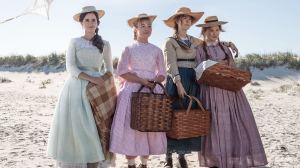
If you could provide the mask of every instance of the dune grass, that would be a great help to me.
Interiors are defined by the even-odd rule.
[[[257,68],[262,70],[265,68],[281,66],[286,66],[287,68],[296,70],[300,70],[300,56],[297,55],[289,52],[277,52],[279,53],[265,54],[261,54],[263,55],[257,54],[248,54],[237,59],[236,62],[238,67],[242,69],[249,70],[251,69],[249,68]]]
[[[277,52],[279,53],[263,54],[249,54],[240,57],[235,60],[238,67],[242,69],[250,70],[252,68],[257,68],[262,70],[265,68],[280,66],[284,66],[290,69],[300,70],[300,56],[289,52]],[[50,53],[49,55],[36,57],[31,55],[21,56],[23,55],[14,55],[10,56],[0,57],[0,66],[11,67],[17,67],[26,65],[30,65],[38,71],[43,69],[40,68],[46,66],[60,67],[64,67],[61,69],[65,70],[65,54]],[[115,57],[113,60],[113,66],[115,70],[117,67],[119,58]]]
[[[38,57],[31,55],[25,55],[27,56],[19,55],[15,55],[0,57],[0,67],[6,67],[3,69],[8,69],[12,67],[16,67],[27,66],[25,65],[31,66],[34,70],[38,71],[42,71],[44,70],[43,67],[47,66],[58,67],[62,69],[63,70],[65,70],[66,59],[65,58],[65,54],[63,54],[51,53],[51,54],[44,56],[38,56]],[[118,58],[114,58],[113,61],[113,68],[116,69],[118,64]],[[104,69],[104,66],[102,66],[102,69]]]
[[[16,66],[20,66],[30,64],[32,64],[38,67],[46,65],[52,65],[65,64],[65,54],[60,54],[52,53],[46,56],[42,56],[36,57],[32,55],[25,55],[27,56],[19,55],[14,55],[10,56],[0,57],[0,67],[1,65]]]

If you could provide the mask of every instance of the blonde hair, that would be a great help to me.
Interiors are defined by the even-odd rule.
[[[139,19],[133,23],[134,30],[133,34],[134,32],[134,40],[137,40],[137,34],[135,29],[137,29],[138,25],[138,23],[144,21],[145,20],[149,20],[150,22],[150,19],[148,18],[141,18]]]

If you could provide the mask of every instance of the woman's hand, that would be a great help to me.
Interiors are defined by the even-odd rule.
[[[229,47],[234,51],[236,58],[238,55],[238,50],[234,43],[233,42],[229,42]]]
[[[220,42],[227,47],[231,48],[231,49],[234,53],[235,57],[239,56],[238,55],[238,50],[234,43],[232,42]]]
[[[91,76],[83,72],[81,72],[78,77],[79,79],[88,81],[97,85],[101,85],[105,82],[100,78],[102,77],[97,77]]]
[[[186,96],[187,94],[183,86],[182,85],[181,81],[177,81],[176,83],[178,95],[180,98],[184,98],[185,94]]]
[[[154,82],[150,82],[149,80],[145,79],[141,79],[140,83],[143,85],[148,87],[152,89],[154,86],[155,85]]]
[[[91,82],[98,85],[102,85],[104,82],[104,80],[100,77],[92,77],[92,78]]]
[[[162,82],[165,80],[165,77],[161,75],[157,76],[152,80],[155,82],[161,83]]]

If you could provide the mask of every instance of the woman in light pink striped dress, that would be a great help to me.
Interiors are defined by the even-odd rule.
[[[211,125],[210,134],[203,138],[201,151],[199,153],[200,166],[215,168],[240,168],[255,167],[267,165],[267,160],[263,145],[259,134],[251,108],[243,90],[240,90],[236,92],[205,85],[200,85],[200,96],[204,103],[206,108],[211,112]],[[204,37],[204,45],[198,47],[196,57],[198,64],[209,59],[226,64],[230,66],[235,66],[234,61],[231,53],[228,47],[220,43],[219,39],[219,35],[223,30],[222,25],[228,22],[219,21],[217,16],[210,16],[205,19],[205,23],[197,25],[198,27],[202,27],[202,34]]]
[[[151,25],[156,16],[151,16],[144,14],[140,14],[140,15],[129,20],[128,21],[129,26],[133,28],[136,41],[131,45],[126,47],[123,52],[117,68],[117,74],[121,81],[121,89],[118,96],[117,105],[111,131],[110,151],[116,153],[125,155],[128,160],[128,168],[135,168],[135,158],[140,155],[142,163],[139,167],[143,168],[147,168],[147,160],[149,155],[165,154],[167,146],[165,133],[159,132],[142,132],[134,130],[130,127],[131,113],[131,94],[139,89],[141,85],[145,85],[151,87],[152,85],[149,80],[160,82],[164,81],[166,73],[163,57],[162,50],[147,41],[152,31]],[[154,91],[162,93],[162,89],[156,88]]]

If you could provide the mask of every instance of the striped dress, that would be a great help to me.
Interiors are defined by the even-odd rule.
[[[205,107],[211,112],[211,125],[210,134],[202,139],[202,149],[199,153],[200,166],[211,167],[216,166],[219,168],[243,168],[267,165],[267,161],[263,145],[255,121],[251,108],[243,90],[235,92],[208,86],[200,85],[200,98],[204,103]],[[206,53],[203,47],[198,47],[197,54],[197,62],[200,63],[207,59],[207,52],[209,56],[208,58],[215,61],[219,61],[225,59],[225,54],[221,47],[216,43],[206,45]],[[225,52],[233,59],[229,49],[224,46]]]

